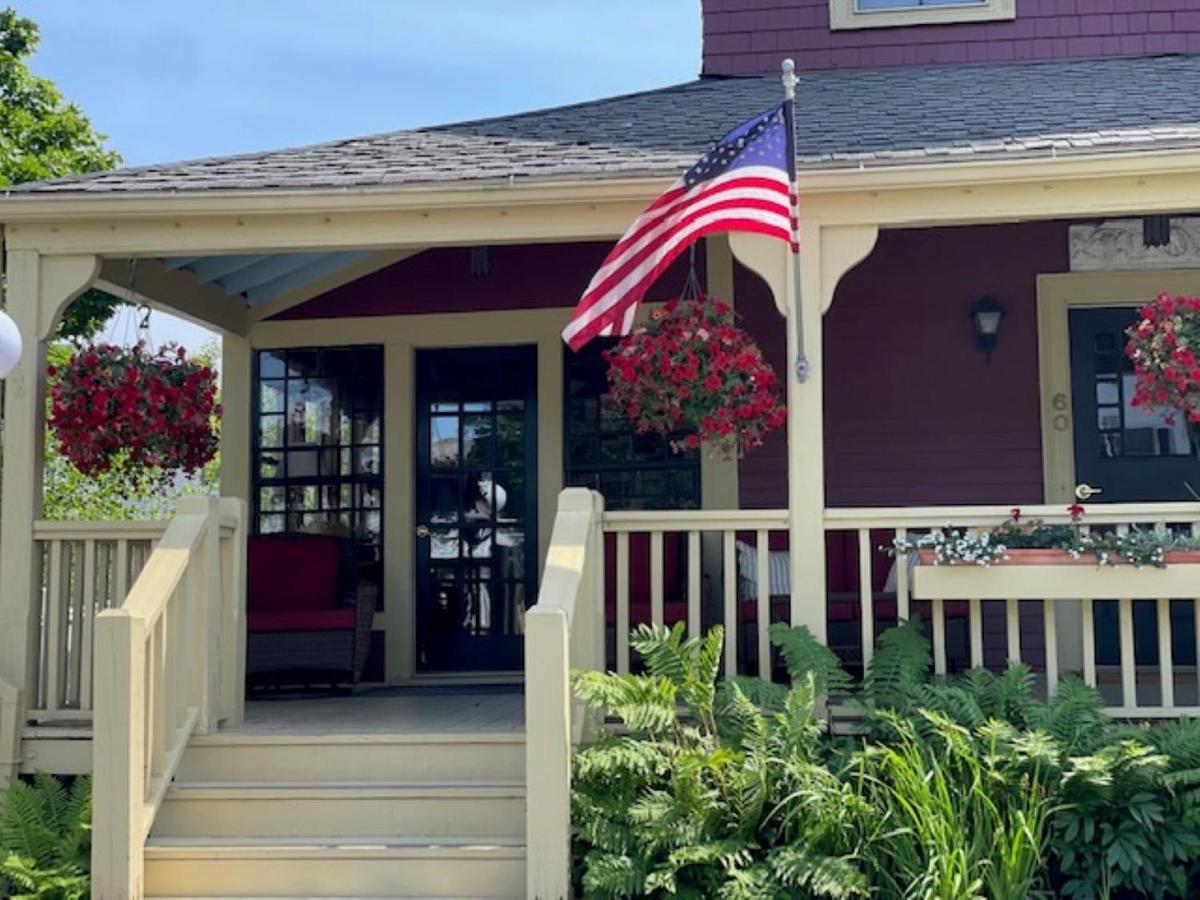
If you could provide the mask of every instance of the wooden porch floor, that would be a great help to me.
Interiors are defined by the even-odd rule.
[[[282,696],[247,701],[244,723],[233,731],[261,736],[361,734],[415,735],[421,734],[500,733],[524,730],[524,697],[520,686],[486,687],[389,687],[363,690],[350,696]]]

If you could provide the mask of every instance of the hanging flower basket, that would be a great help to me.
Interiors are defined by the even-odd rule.
[[[64,456],[84,475],[107,471],[153,470],[168,479],[178,473],[193,474],[214,458],[218,448],[214,419],[221,413],[216,401],[216,376],[211,368],[187,359],[183,348],[168,344],[153,352],[141,343],[129,348],[104,344],[79,348],[62,370],[48,369],[51,377],[49,427]]]
[[[736,325],[733,308],[718,299],[699,297],[670,301],[654,313],[650,325],[637,328],[604,356],[609,364],[608,379],[612,396],[640,431],[669,435],[688,430],[688,437],[672,444],[677,452],[705,444],[726,457],[739,456],[762,444],[765,435],[783,424],[786,418],[778,378],[752,337]]]
[[[1135,392],[1131,402],[1134,407],[1148,407],[1167,411],[1170,425],[1175,416],[1181,416],[1187,424],[1193,446],[1200,448],[1200,298],[1161,296],[1139,310],[1140,322],[1129,329],[1126,351],[1134,366],[1136,378]]]

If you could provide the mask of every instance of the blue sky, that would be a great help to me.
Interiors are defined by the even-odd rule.
[[[35,72],[53,79],[68,98],[78,103],[130,165],[266,149],[551,106],[677,83],[696,77],[700,63],[700,0],[302,0],[10,0],[20,13],[40,23],[43,45],[31,63]],[[158,318],[152,334],[154,340],[181,339],[192,345],[202,337]]]

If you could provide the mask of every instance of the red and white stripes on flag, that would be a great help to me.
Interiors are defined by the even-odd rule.
[[[703,180],[689,188],[682,177],[639,216],[610,252],[590,282],[563,333],[563,340],[576,351],[595,337],[630,333],[638,304],[655,281],[686,248],[700,238],[713,233],[742,231],[764,234],[789,242],[796,253],[796,224],[795,201],[787,171],[772,165],[731,167],[715,178]]]

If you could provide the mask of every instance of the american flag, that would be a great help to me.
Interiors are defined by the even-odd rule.
[[[705,235],[721,232],[742,231],[766,234],[788,242],[797,252],[794,184],[794,155],[791,100],[786,100],[736,126],[637,218],[605,259],[588,286],[563,333],[563,340],[576,351],[597,336],[630,333],[638,303],[655,281],[686,248]]]

